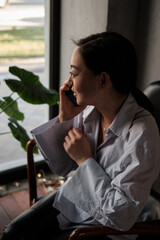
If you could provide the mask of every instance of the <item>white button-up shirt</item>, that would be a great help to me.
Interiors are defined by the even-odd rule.
[[[53,172],[59,175],[67,175],[71,170],[75,170],[74,174],[61,186],[57,193],[54,205],[60,212],[58,218],[62,229],[73,226],[95,225],[100,224],[121,230],[127,230],[135,223],[146,203],[153,183],[157,177],[160,170],[160,141],[158,129],[154,119],[149,112],[138,106],[132,95],[130,94],[121,108],[118,114],[106,132],[106,141],[98,146],[98,137],[100,121],[100,113],[91,105],[73,119],[60,123],[56,118],[41,126],[32,131],[32,133],[38,144],[44,157],[48,163]],[[81,128],[88,138],[91,144],[93,153],[93,157],[86,160],[80,167],[68,156],[63,147],[64,137],[72,127]],[[48,135],[53,136],[48,140]]]

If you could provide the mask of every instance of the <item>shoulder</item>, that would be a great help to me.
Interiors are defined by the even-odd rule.
[[[149,144],[150,146],[153,145],[157,145],[157,141],[159,145],[160,143],[159,131],[155,120],[153,116],[146,110],[140,107],[139,108],[134,117],[131,125],[129,129],[128,142],[131,143],[137,141],[137,144],[140,145]]]

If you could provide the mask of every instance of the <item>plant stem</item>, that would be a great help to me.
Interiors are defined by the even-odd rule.
[[[0,133],[0,135],[8,134],[12,132],[3,132],[5,133]]]

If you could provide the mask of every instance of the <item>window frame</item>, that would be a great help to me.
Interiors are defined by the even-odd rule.
[[[49,38],[48,40],[49,44],[49,67],[48,65],[49,73],[49,88],[54,89],[58,92],[59,92],[60,72],[60,30],[61,8],[61,0],[49,0],[49,29],[49,33],[47,34]],[[0,185],[6,184],[11,182],[14,181],[22,179],[27,178],[27,162],[25,165],[24,163],[20,166],[15,166],[15,168],[7,169],[1,172],[0,177]],[[47,165],[44,161],[43,159],[35,162],[36,171],[38,172],[39,169],[43,169],[45,172],[50,171],[49,167]],[[54,106],[50,106],[49,109],[49,119],[53,118],[54,117],[58,114],[58,105]]]

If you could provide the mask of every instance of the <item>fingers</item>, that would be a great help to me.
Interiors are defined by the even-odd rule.
[[[79,136],[81,136],[83,134],[81,129],[75,128],[71,129],[69,132],[69,134],[72,134],[78,137]]]
[[[74,128],[72,129],[68,132],[68,134],[65,138],[66,145],[67,144],[76,144],[79,139],[80,141],[80,139],[82,136],[82,131],[80,129]]]
[[[72,86],[72,81],[69,79],[67,80],[63,83],[63,85],[60,89],[64,91],[67,90],[71,89],[68,87],[71,86]]]
[[[82,137],[82,131],[78,129],[74,128],[72,129],[68,132],[68,134],[65,138],[64,144],[63,144],[65,149],[67,152],[70,151],[71,148],[77,146],[79,144]]]
[[[77,115],[87,107],[85,106],[75,106],[75,105],[70,99],[67,95],[65,91],[69,91],[70,89],[68,84],[72,82],[68,79],[68,80],[64,82],[64,84],[60,89],[60,103],[59,114],[58,119],[59,117],[59,122],[61,122],[66,121],[71,119]]]
[[[91,146],[89,141],[88,140],[86,136],[80,129],[74,128],[69,131],[67,137],[66,135],[64,143],[63,145],[65,150],[68,154],[79,166],[87,159],[92,156]]]
[[[69,90],[69,86],[68,81],[65,81],[63,85],[63,86],[60,87],[60,91],[61,93],[67,90]]]

